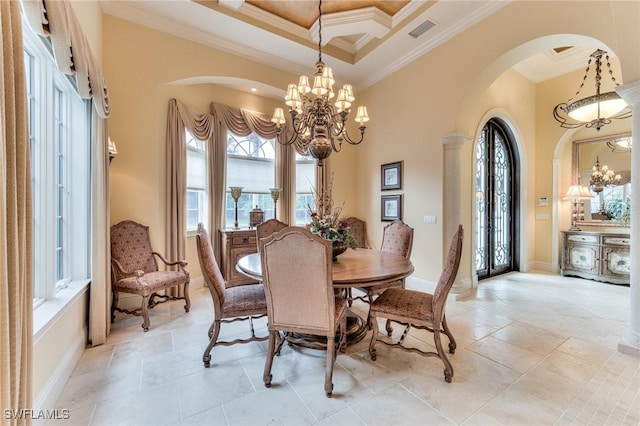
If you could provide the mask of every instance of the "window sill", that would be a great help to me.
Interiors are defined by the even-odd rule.
[[[53,299],[47,300],[37,306],[33,312],[33,339],[36,343],[39,338],[43,336],[47,331],[75,301],[79,299],[89,289],[90,279],[85,280],[71,281],[67,287],[58,291]]]

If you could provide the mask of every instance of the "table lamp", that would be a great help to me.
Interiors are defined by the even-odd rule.
[[[584,220],[584,208],[583,201],[592,198],[592,195],[589,189],[586,187],[578,185],[571,185],[568,191],[563,199],[572,201],[572,225],[570,230],[580,230],[575,223],[579,220]]]
[[[271,196],[274,202],[274,218],[278,219],[277,218],[277,201],[279,198],[282,188],[270,188],[269,191],[270,189]]]
[[[243,187],[241,187],[231,186],[230,189],[232,198],[234,199],[235,207],[235,213],[234,228],[232,228],[236,230],[239,229],[238,220],[238,200],[242,194]]]

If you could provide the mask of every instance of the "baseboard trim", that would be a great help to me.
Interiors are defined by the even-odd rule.
[[[65,353],[58,365],[34,400],[33,405],[34,410],[51,409],[55,407],[55,404],[84,351],[88,337],[88,329],[85,327],[74,339],[73,343]]]
[[[524,271],[521,267],[521,272],[543,271],[545,272],[556,273],[560,272],[558,266],[551,262],[532,261],[528,263],[526,268]]]

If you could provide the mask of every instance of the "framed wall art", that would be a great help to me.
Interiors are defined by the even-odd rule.
[[[398,195],[385,195],[381,196],[381,220],[384,221],[402,220],[402,194]]]
[[[402,189],[402,161],[391,163],[381,165],[381,190],[389,190]]]

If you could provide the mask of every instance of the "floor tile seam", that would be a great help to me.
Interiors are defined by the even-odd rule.
[[[97,403],[95,403],[91,412],[91,416],[90,414],[89,419],[87,426],[91,426],[93,423],[96,411],[97,411]]]
[[[500,366],[508,369],[520,375],[520,377],[510,384],[508,387],[522,379],[522,378],[534,368],[544,361],[550,354],[542,356],[543,357],[530,367],[524,372],[521,372],[511,367],[489,357],[485,355],[474,351],[468,347],[463,348],[471,351],[487,360]]]
[[[315,415],[311,409],[308,405],[304,400],[300,394],[292,384],[289,380],[289,378],[285,378],[286,385],[289,386],[298,399],[307,410],[310,415],[314,420],[314,424],[316,424],[320,422],[320,421]]]
[[[405,391],[424,404],[429,407],[434,411],[454,425],[459,424],[454,421],[445,413],[440,410],[436,408],[427,401],[419,396],[414,392],[411,390],[401,382],[397,382]],[[470,416],[464,419],[467,420]]]
[[[572,401],[570,405],[580,407],[580,411],[577,417],[579,418],[581,413],[585,413],[587,407],[591,409],[596,413],[602,412],[601,408],[611,391],[611,386],[605,385],[605,381],[600,376],[605,373],[605,378],[611,374],[607,371],[610,366],[605,363],[594,375],[590,381],[586,383],[578,396]],[[588,389],[590,384],[599,379],[601,383],[595,391],[591,391]],[[585,394],[589,394],[586,401],[581,401],[579,397]],[[602,387],[607,387],[605,396],[601,393],[606,391]],[[612,354],[609,359],[616,355]],[[593,415],[589,418],[593,419]]]

